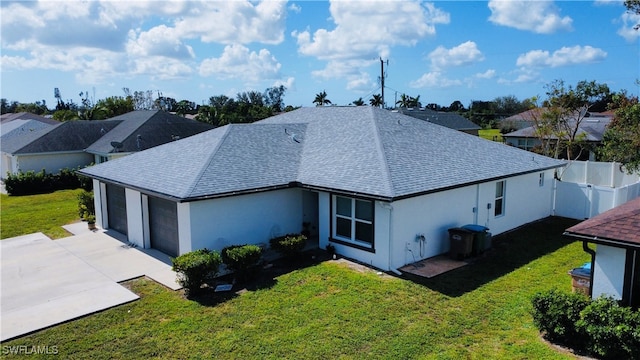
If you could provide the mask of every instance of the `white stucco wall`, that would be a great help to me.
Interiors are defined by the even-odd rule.
[[[106,223],[106,210],[105,206],[106,202],[105,193],[106,195],[105,185],[94,178],[92,181],[94,194],[94,203],[96,219],[96,225],[101,228],[104,228],[104,224]]]
[[[534,173],[506,179],[505,190],[505,210],[502,216],[494,216],[495,181],[397,201],[393,203],[393,211],[391,267],[397,268],[412,262],[449,252],[449,238],[448,229],[469,224],[478,224],[488,227],[493,236],[546,217],[552,215],[553,193],[553,169],[545,172],[543,185],[539,186],[540,173]],[[425,236],[424,242],[415,239],[421,234]],[[487,204],[492,205],[489,210]]]
[[[59,153],[27,155],[21,155],[14,157],[14,164],[12,164],[15,170],[24,172],[31,171],[40,171],[44,168],[47,173],[58,173],[62,168],[74,169],[81,166],[89,165],[93,160],[93,155],[83,152],[61,152]]]
[[[594,280],[592,286],[592,295],[595,299],[601,295],[611,296],[616,299],[621,299],[623,291],[625,267],[626,253],[625,249],[598,244],[596,248],[596,255],[594,267]]]
[[[14,173],[17,172],[13,169],[13,165],[14,161],[13,156],[7,153],[2,152],[0,156],[0,178],[4,179],[5,178],[6,178],[7,173]]]
[[[275,236],[291,233],[298,233],[302,230],[303,212],[302,189],[285,189],[280,190],[208,200],[189,202],[190,223],[189,228],[191,238],[190,249],[184,248],[181,239],[180,248],[181,253],[205,247],[214,250],[220,250],[224,247],[234,244],[268,244],[269,239]],[[181,233],[188,230],[181,228]]]

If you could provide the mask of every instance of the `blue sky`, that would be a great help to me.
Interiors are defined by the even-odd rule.
[[[264,89],[283,84],[288,88],[284,101],[287,105],[310,106],[316,94],[324,90],[335,105],[346,105],[361,97],[366,101],[380,91],[380,57],[386,61],[385,100],[391,106],[402,93],[420,97],[422,104],[435,103],[446,106],[457,100],[468,106],[472,100],[491,100],[500,96],[513,95],[522,100],[533,96],[545,97],[545,85],[558,78],[571,86],[584,79],[605,83],[614,91],[624,89],[637,96],[639,92],[635,80],[640,78],[640,32],[632,29],[640,17],[625,12],[623,1],[412,1],[406,0],[330,1],[9,1],[0,2],[1,30],[1,97],[22,102],[45,100],[50,107],[55,106],[54,87],[59,88],[63,98],[80,103],[79,93],[88,91],[95,99],[124,94],[122,88],[153,91],[179,100],[186,99],[202,105],[212,96],[222,94],[234,97],[240,91]]]

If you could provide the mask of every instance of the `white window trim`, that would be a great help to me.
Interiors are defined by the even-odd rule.
[[[501,196],[495,196],[494,203],[494,217],[501,217],[505,215],[506,205],[505,197],[506,191],[506,180],[501,180],[503,181],[498,181],[495,186],[497,187],[499,183],[502,183],[502,192]],[[498,205],[497,207],[498,200],[501,200],[500,214],[496,214],[496,213],[498,209]]]
[[[332,202],[332,236],[333,238],[342,242],[353,244],[357,246],[370,249],[374,249],[375,234],[374,236],[375,228],[374,221],[370,221],[362,219],[356,218],[355,214],[356,208],[356,202],[358,199],[337,195],[333,195]],[[356,233],[356,222],[372,225],[372,239],[371,243],[355,239]],[[351,224],[351,239],[337,234],[337,219],[340,218],[349,220]],[[337,213],[337,198],[340,197],[351,201],[351,216],[341,215]],[[366,201],[372,203],[372,211],[375,212],[374,204],[368,200],[359,200],[362,201]],[[375,220],[375,215],[372,213],[372,216]]]

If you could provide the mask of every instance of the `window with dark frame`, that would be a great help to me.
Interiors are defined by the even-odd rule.
[[[495,199],[494,208],[494,216],[498,217],[504,215],[505,205],[504,199],[505,189],[505,181],[500,181],[496,183]]]
[[[374,231],[374,224],[373,220],[374,210],[372,201],[356,199],[336,195],[334,198],[334,222],[333,237],[338,240],[357,245],[367,247],[373,247]]]

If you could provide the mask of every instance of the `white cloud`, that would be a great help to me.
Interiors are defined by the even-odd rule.
[[[450,79],[446,78],[442,73],[438,71],[433,72],[425,73],[417,80],[411,82],[410,86],[414,88],[446,88],[455,86],[459,86],[463,84],[461,80]]]
[[[574,46],[572,47],[564,47],[555,51],[551,54],[545,50],[534,50],[519,56],[515,65],[530,67],[557,67],[597,62],[604,60],[608,56],[606,52],[600,49],[589,46]]]
[[[634,26],[640,24],[640,14],[633,14],[626,11],[620,18],[623,25],[618,31],[617,33],[624,38],[629,42],[639,41],[638,40],[640,37],[640,29],[638,30],[634,29]]]
[[[287,90],[290,90],[295,89],[295,78],[293,77],[289,77],[285,79],[279,79],[274,82],[272,86],[274,87],[278,87],[282,85],[286,87]]]
[[[137,34],[133,29],[129,33],[129,41],[126,47],[130,56],[138,57],[153,56],[161,56],[179,59],[190,59],[195,57],[193,49],[189,46],[184,44],[173,30],[163,25],[161,25],[153,28],[149,31]]]
[[[493,69],[489,69],[483,73],[479,73],[475,74],[475,77],[481,79],[491,79],[495,77],[496,75],[496,71]]]
[[[281,65],[271,53],[265,49],[255,52],[240,44],[233,44],[225,47],[222,55],[218,58],[211,58],[203,60],[200,66],[199,71],[200,75],[205,76],[209,76],[214,75],[219,78],[224,79],[228,79],[233,78],[242,80],[249,83],[256,83],[262,80],[269,79],[278,79]]]
[[[560,31],[568,31],[572,30],[572,19],[567,16],[562,17],[558,8],[550,1],[518,1],[492,0],[487,4],[492,13],[489,20],[495,24],[543,34],[551,34]]]
[[[417,1],[394,1],[376,2],[372,4],[364,4],[358,1],[332,1],[330,7],[331,18],[335,24],[335,29],[319,29],[312,33],[308,30],[302,31],[293,31],[291,35],[297,40],[298,52],[303,55],[315,57],[321,60],[330,61],[325,69],[317,73],[327,77],[338,78],[341,72],[332,73],[333,70],[345,71],[331,61],[349,61],[358,59],[366,62],[389,56],[391,46],[413,46],[422,38],[435,34],[435,24],[449,24],[449,14],[442,11],[430,3],[422,4]],[[357,62],[352,65],[362,65]]]
[[[484,60],[484,57],[473,41],[468,41],[455,47],[448,49],[440,46],[430,53],[428,57],[431,61],[433,70],[438,70],[450,67],[457,67],[472,64]]]
[[[286,15],[286,1],[265,1],[254,4],[248,1],[204,1],[195,6],[191,6],[188,16],[184,16],[175,22],[175,29],[180,37],[191,38],[199,38],[204,42],[214,42],[228,44],[240,43],[245,44],[253,42],[272,44],[280,44],[284,39],[284,34]]]
[[[288,8],[291,12],[298,13],[300,13],[302,9],[300,6],[294,3],[291,3]]]

